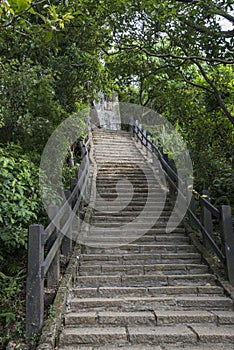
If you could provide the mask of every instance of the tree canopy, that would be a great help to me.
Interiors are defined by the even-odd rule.
[[[218,205],[223,202],[234,206],[233,189],[234,153],[234,69],[234,9],[233,0],[135,0],[98,0],[0,0],[0,155],[2,187],[2,199],[0,213],[0,264],[1,270],[0,279],[5,306],[0,313],[0,319],[17,333],[22,332],[21,323],[23,307],[13,301],[24,282],[25,265],[21,263],[25,256],[27,240],[26,233],[28,224],[33,220],[44,220],[38,192],[37,171],[41,153],[47,140],[53,131],[65,118],[89,105],[102,88],[107,95],[117,90],[120,101],[137,103],[152,108],[168,119],[186,140],[194,166],[195,185],[198,190],[210,189],[213,202]],[[2,344],[11,336],[0,333]],[[11,253],[16,259],[6,259]],[[17,321],[18,327],[11,325]],[[17,257],[20,262],[17,270]]]

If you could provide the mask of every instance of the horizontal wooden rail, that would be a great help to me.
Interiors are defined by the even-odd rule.
[[[34,334],[40,333],[43,324],[44,314],[44,292],[45,278],[47,283],[47,288],[53,288],[58,285],[60,278],[60,254],[66,255],[70,254],[73,248],[73,227],[74,221],[80,222],[77,216],[86,198],[89,170],[89,137],[86,137],[81,143],[81,152],[82,158],[80,167],[76,178],[71,179],[70,191],[65,191],[66,198],[60,209],[56,206],[50,206],[48,210],[48,214],[51,220],[46,228],[40,225],[32,225],[29,227],[28,240],[28,268],[26,288],[26,336],[29,341]]]
[[[184,195],[180,190],[178,184],[182,184],[183,187],[187,186],[187,180],[182,180],[171,166],[167,154],[165,154],[162,147],[157,147],[156,142],[151,140],[151,136],[143,129],[141,124],[137,121],[131,121],[131,130],[134,136],[151,154],[151,156],[156,157],[160,161],[165,177],[168,181],[171,194],[177,193],[182,201],[188,206],[188,213],[191,220],[201,232],[203,239],[203,244],[217,256],[223,264],[227,272],[227,276],[230,282],[234,287],[234,235],[233,231],[231,210],[230,206],[221,206],[219,210],[211,204],[209,200],[209,196],[207,190],[200,194],[193,189],[189,189],[193,196],[190,204]],[[218,222],[221,229],[221,240],[223,244],[220,248],[219,244],[215,239],[213,229],[213,218],[215,218]],[[195,199],[200,206],[201,218],[198,217],[194,209]]]

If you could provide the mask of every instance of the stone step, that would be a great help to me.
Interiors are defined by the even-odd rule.
[[[143,243],[148,245],[150,244],[154,244],[157,242],[159,242],[166,245],[171,245],[185,243],[189,243],[189,238],[185,236],[181,235],[181,236],[177,235],[170,237],[168,237],[168,241],[166,235],[159,236],[153,235],[146,235],[141,237],[137,236],[136,237],[136,233],[130,234],[126,234],[125,232],[117,234],[114,236],[109,233],[110,232],[105,232],[102,234],[97,234],[95,230],[96,229],[92,229],[88,236],[88,242],[94,242],[92,243],[102,242],[106,243],[111,242],[119,242],[123,244],[126,243],[126,244],[132,242],[139,243],[140,246]]]
[[[169,203],[167,198],[165,202],[165,198],[160,199],[160,198],[153,198],[148,197],[147,200],[149,212],[155,210],[155,208],[159,208],[162,212],[163,214],[164,210],[167,213],[172,211],[172,206],[170,202]],[[146,198],[142,198],[140,199],[139,199],[133,203],[130,202],[128,205],[128,209],[129,211],[134,210],[139,210],[138,206],[145,206],[146,200]],[[108,206],[109,205],[117,209],[119,208],[117,207],[121,207],[122,203],[118,203],[118,199],[109,200],[109,201]],[[103,203],[103,199],[101,199],[101,194],[99,194],[99,198],[96,198],[95,204],[94,202],[95,207]],[[125,201],[126,203],[129,199],[128,197]],[[108,198],[107,200],[105,197],[105,201],[108,201]],[[135,208],[136,209],[131,209],[131,207]],[[133,197],[132,195],[130,199],[132,199]],[[121,194],[119,198],[121,199]],[[148,205],[151,204],[151,206]]]
[[[129,158],[133,158],[135,162],[135,164],[144,169],[145,165],[145,162],[143,158],[137,153],[132,154],[132,152],[126,152],[126,150],[124,155],[124,151],[122,152],[118,155],[118,150],[115,155],[111,154],[101,154],[101,149],[100,152],[96,153],[95,155],[95,159],[99,167],[106,166],[108,163],[111,167],[111,165],[116,163],[121,164],[119,163],[125,164],[129,164]],[[115,157],[115,159],[113,162],[113,157]]]
[[[128,222],[135,219],[139,215],[129,216],[122,216],[120,215],[118,216],[106,213],[104,217],[103,212],[102,215],[94,215],[92,219],[92,222],[97,223],[104,223],[115,222],[115,221],[120,223],[124,221],[126,222],[127,221]],[[155,219],[155,213],[150,215],[147,211],[146,213],[143,214],[145,219],[149,220],[153,222],[155,220],[156,222],[156,224],[164,224],[168,222],[169,216],[165,217],[161,217],[161,215],[157,221]],[[171,222],[177,222],[178,220],[179,219],[173,218],[171,218]],[[147,223],[143,222],[142,221],[141,225],[145,225]]]
[[[200,343],[198,340],[198,344],[200,344],[201,345],[186,344],[170,345],[166,345],[162,348],[160,347],[158,348],[149,346],[144,349],[145,350],[233,350],[233,345],[229,344],[217,343],[219,344],[209,343],[210,344],[204,343]],[[103,347],[97,348],[100,350],[113,350],[115,349],[108,346],[108,348]],[[130,350],[131,348],[131,344],[129,347],[124,347],[120,349],[122,350]],[[142,350],[141,346],[139,347],[135,346],[137,347],[133,347],[133,350]]]
[[[112,236],[108,236],[108,233],[104,234],[102,235],[104,236],[95,237],[95,232],[94,230],[94,234],[87,237],[83,239],[83,244],[85,244],[90,247],[95,248],[100,248],[104,246],[108,249],[113,248],[118,248],[124,245],[134,243],[138,243],[139,247],[142,242],[139,242],[138,238],[141,235],[137,236],[130,236],[129,234],[129,237],[119,235],[116,237]],[[161,241],[160,243],[166,246],[175,246],[175,243],[176,244],[178,248],[182,243],[183,242],[174,240],[176,241],[170,240],[172,241],[168,241],[164,240],[166,241]],[[155,241],[152,242],[148,241],[143,243],[145,244],[144,245],[150,246],[151,245],[155,245]]]
[[[142,286],[140,287],[167,286],[183,286],[190,285],[188,286],[205,285],[209,284],[214,285],[215,283],[215,278],[212,274],[176,275],[156,275],[150,274],[148,275],[127,275],[123,276],[117,275],[109,275],[79,276],[76,277],[75,285],[78,287],[91,287],[114,286],[124,287],[128,286],[131,287],[135,287]]]
[[[83,344],[90,345],[103,345],[107,346],[107,344],[112,345],[122,345],[130,343],[133,344],[157,344],[166,343],[187,342],[195,343],[197,340],[196,334],[186,326],[178,326],[172,327],[168,326],[162,327],[127,327],[129,328],[114,326],[107,326],[99,327],[84,327],[68,328],[64,330],[60,338],[60,344],[63,345],[69,344],[70,345],[79,345]]]
[[[123,200],[128,201],[138,201],[142,202],[144,200],[149,199],[149,202],[152,203],[157,201],[162,202],[164,201],[164,193],[162,192],[157,191],[153,191],[150,193],[150,197],[149,198],[148,192],[136,191],[135,190],[135,189],[128,191],[123,191],[121,192],[118,188],[118,192],[113,193],[115,192],[112,191],[112,193],[106,191],[104,192],[100,192],[99,188],[97,187],[98,192],[101,197],[102,198],[106,198],[110,202],[118,199],[120,197],[122,202]]]
[[[159,182],[154,179],[156,178],[142,177],[137,178],[133,176],[122,176],[124,175],[118,176],[110,175],[105,177],[103,176],[97,178],[96,187],[97,188],[99,187],[99,183],[102,184],[108,185],[114,189],[118,186],[118,182],[121,186],[127,182],[129,183],[130,182],[132,187],[135,189],[141,188],[137,186],[140,184],[144,184],[144,188],[146,185],[150,191],[152,185],[152,189],[155,185],[156,186],[155,190],[159,191],[159,193],[165,193],[169,192],[165,189],[162,189],[160,192],[157,186]],[[128,187],[128,191],[133,189],[129,189]]]
[[[194,310],[198,309],[203,310],[227,310],[231,311],[233,307],[233,302],[230,298],[223,296],[195,296],[197,297],[184,295],[179,296],[172,295],[156,296],[136,297],[132,296],[128,297],[121,297],[107,298],[103,297],[95,298],[73,298],[71,301],[71,311],[78,311],[86,309],[90,311],[96,310],[100,310],[104,311],[108,309],[108,311],[119,310],[138,311],[155,310],[166,310],[170,311],[187,310]]]
[[[85,288],[74,288],[72,291],[72,295],[76,298],[84,298],[91,297],[95,298],[99,297],[103,297],[107,298],[132,296],[137,297],[151,296],[183,295],[190,295],[195,298],[198,296],[219,295],[223,295],[223,288],[213,285],[195,285],[193,286],[189,285],[186,286],[172,286],[150,287],[102,287],[102,286],[94,288],[95,287]],[[223,315],[223,320],[225,320],[225,315]],[[226,323],[229,323],[228,319]]]
[[[130,211],[128,207],[120,212],[119,210],[111,212],[108,214],[114,218],[117,217],[123,218],[121,217],[127,217],[131,218],[132,217],[137,217],[135,216],[139,215],[139,210],[141,213],[141,208],[137,207],[138,209],[138,211],[131,210]],[[171,211],[169,207],[167,211],[164,211],[166,210],[161,211],[160,218],[160,219],[164,220],[168,220],[171,214]],[[95,210],[93,214],[94,217],[97,218],[104,218],[106,217],[106,213],[105,212],[105,217],[102,211]],[[151,217],[155,216],[155,207],[154,209],[148,210],[146,211],[148,212],[144,213],[145,217]],[[157,207],[160,209],[162,208]]]
[[[122,226],[122,223],[116,222],[106,222],[100,221],[102,222],[95,222],[95,227],[113,227],[113,228]],[[132,223],[131,226],[132,229],[145,229],[146,224],[145,219],[147,219],[147,217],[142,219],[141,220],[143,221],[136,223]],[[166,227],[168,222],[164,221],[155,220],[157,222],[154,224],[158,226],[156,227]],[[173,219],[170,225],[172,228],[173,226]],[[154,222],[154,219],[153,221],[152,219],[152,225]],[[176,220],[175,223],[176,224],[178,220]],[[181,225],[178,225],[178,227],[181,227]],[[143,217],[143,214],[142,215]]]
[[[117,202],[113,203],[115,201],[109,201],[108,205],[107,205],[98,199],[97,201],[96,199],[95,206],[96,212],[100,211],[101,210],[97,208],[100,206],[106,207],[110,207],[110,210],[118,212],[123,212],[121,211],[128,212],[135,211],[137,212],[142,210],[141,206],[145,205],[145,201],[141,201],[136,204],[128,204],[126,208],[122,209],[122,204],[116,203]],[[148,207],[150,208],[146,211],[149,213],[154,212],[156,208],[157,209],[161,211],[163,216],[164,215],[166,216],[171,215],[172,209],[171,203],[170,205],[167,200],[164,204],[164,200],[163,202],[154,201],[153,203],[151,200],[152,206],[152,208]]]
[[[227,325],[234,325],[234,311],[222,311],[222,316],[219,316],[220,311],[192,310],[152,310],[148,311],[104,311],[72,312],[65,317],[65,325],[70,327],[74,326],[101,325],[114,325],[121,326],[142,325],[147,326],[152,325],[157,326],[187,324],[211,324],[219,326],[226,324]]]
[[[182,243],[180,244],[173,245],[167,244],[141,244],[143,245],[137,244],[129,244],[128,246],[124,245],[122,246],[118,246],[116,249],[114,246],[114,242],[112,245],[107,243],[105,244],[104,242],[100,242],[100,246],[98,242],[96,247],[90,247],[86,246],[86,253],[88,254],[92,253],[97,254],[119,254],[124,253],[128,254],[137,253],[145,253],[149,252],[162,253],[183,253],[181,252],[190,253],[195,253],[196,251],[195,247],[191,245],[187,245]]]
[[[189,327],[180,325],[175,327],[167,326],[161,326],[157,327],[151,326],[130,326],[126,327],[114,326],[99,326],[68,328],[64,330],[60,338],[60,345],[79,345],[83,344],[90,345],[105,345],[106,349],[110,349],[108,345],[115,345],[116,347],[123,345],[134,345],[141,344],[146,350],[145,345],[152,345],[173,344],[174,349],[178,349],[177,345],[181,346],[182,343],[187,343],[195,345],[199,344],[199,350],[203,350],[203,343],[206,347],[208,343],[213,344],[211,343],[229,344],[233,344],[234,340],[234,326],[204,326],[193,325]]]
[[[127,254],[129,255],[115,254],[110,255],[108,254],[87,254],[79,256],[83,266],[86,264],[90,264],[94,265],[99,264],[122,265],[139,263],[148,265],[158,263],[201,263],[201,257],[199,253],[179,253],[175,254],[171,253],[155,254],[146,253],[144,254]]]
[[[101,181],[97,181],[96,187],[101,190],[110,190],[114,188],[112,187],[116,185],[116,183],[114,180],[113,183],[107,182],[109,183],[105,183]],[[136,190],[142,191],[146,190],[147,192],[149,189],[148,184],[143,182],[139,182],[137,185]],[[163,190],[167,192],[167,188],[163,189],[162,188],[158,182],[157,181],[153,184],[152,185],[152,189],[159,190],[159,192],[162,192]],[[125,190],[125,189],[129,190],[129,184],[123,182],[121,183],[122,182],[118,183],[118,189],[121,190]],[[151,186],[150,189],[151,191]]]
[[[119,348],[119,347],[114,345],[100,346],[88,346],[83,345],[79,346],[80,345],[72,346],[63,346],[59,347],[59,350],[118,350],[116,349],[123,350],[234,350],[233,345],[229,344],[220,344],[222,343],[216,344],[210,344],[212,343],[206,344],[203,343],[199,345],[189,344],[182,343],[184,344],[169,345],[171,344],[163,344],[162,347],[159,345],[144,345],[144,347],[143,348],[141,343],[141,345],[124,345]]]
[[[132,172],[126,170],[118,173],[117,170],[115,173],[114,168],[112,171],[106,172],[101,172],[101,169],[97,169],[97,181],[103,182],[103,183],[107,182],[108,185],[109,181],[113,182],[111,183],[116,183],[116,181],[126,180],[131,179],[132,183],[138,184],[137,183],[146,185],[150,183],[157,185],[159,184],[158,172],[156,178],[155,174],[151,171],[150,173],[146,168],[145,170],[140,168],[141,172],[140,170],[138,173],[132,171]]]
[[[119,157],[113,162],[113,160],[97,161],[97,169],[98,173],[103,174],[120,174],[124,173],[135,174],[137,178],[138,174],[140,176],[144,173],[149,175],[154,176],[154,172],[155,170],[149,166],[145,161],[144,163],[144,159],[140,158],[139,154],[135,153],[136,157],[133,162],[126,161],[126,154],[125,156],[123,155]],[[97,156],[99,159],[103,156],[98,155]]]
[[[124,227],[124,232],[127,235],[130,235],[144,236],[146,233],[144,228],[137,228],[133,230],[131,225],[131,227]],[[161,225],[160,227],[156,227],[154,226],[151,228],[147,230],[147,235],[162,235],[162,234],[166,235],[169,233],[165,232],[165,225]],[[179,227],[173,229],[172,234],[183,234],[185,231],[184,227],[180,225]],[[118,229],[118,228],[113,229],[109,228],[107,232],[111,235],[115,235],[118,233]],[[100,235],[104,234],[103,233],[103,229],[99,227],[95,227],[95,234]],[[122,233],[124,233],[123,232],[120,227],[119,229],[120,231],[119,232]],[[94,228],[92,226],[91,228],[91,233]]]
[[[195,273],[203,274],[208,272],[208,268],[206,265],[194,264],[167,264],[145,265],[144,264],[138,265],[95,265],[87,265],[85,266],[81,265],[78,270],[79,276],[105,275],[117,275],[121,274],[130,275],[135,275],[133,274],[142,275],[157,274],[164,275],[164,274],[168,275],[173,274],[173,275],[182,274],[197,274]]]

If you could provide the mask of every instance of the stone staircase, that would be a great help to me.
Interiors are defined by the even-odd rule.
[[[166,233],[165,228],[172,209],[172,205],[167,190],[161,181],[158,169],[154,170],[149,161],[127,132],[119,131],[95,130],[93,134],[95,169],[94,174],[97,190],[94,206],[91,226],[83,247],[74,287],[72,291],[71,308],[65,318],[59,342],[59,350],[92,349],[143,349],[167,350],[182,349],[211,350],[234,349],[234,321],[233,302],[216,282],[215,276],[210,273],[208,266],[203,263],[201,256],[192,245],[182,223],[170,233]]]

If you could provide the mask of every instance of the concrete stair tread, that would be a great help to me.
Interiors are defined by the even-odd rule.
[[[177,264],[173,264],[167,263],[169,264],[163,264],[159,263],[157,264],[153,264],[149,265],[145,264],[138,265],[136,264],[132,265],[128,264],[122,265],[111,265],[105,264],[95,265],[84,265],[86,266],[81,265],[79,268],[79,275],[82,276],[89,274],[89,276],[94,275],[116,274],[120,273],[131,274],[131,275],[135,274],[139,274],[143,275],[152,273],[156,274],[157,273],[162,274],[167,273],[178,274],[185,273],[189,274],[197,272],[204,273],[208,272],[208,267],[203,264],[183,264],[185,263]]]
[[[76,325],[84,327],[88,325],[117,325],[128,326],[133,324],[144,325],[155,325],[155,326],[183,324],[203,324],[224,325],[223,321],[227,325],[234,325],[234,311],[222,311],[222,317],[217,315],[219,311],[195,310],[157,310],[151,311],[88,311],[72,312],[67,315],[65,319],[65,325],[72,326]]]
[[[234,344],[234,329],[233,325],[228,325],[216,327],[212,326],[207,326],[193,325],[192,327],[193,331],[197,334],[200,341],[205,343],[209,342],[212,343],[219,342],[226,343],[230,343]]]
[[[204,286],[208,283],[215,284],[214,277],[212,274],[198,274],[188,275],[190,274],[182,275],[159,275],[150,274],[146,275],[104,275],[84,276],[80,276],[76,277],[76,283],[83,287],[85,283],[87,287],[88,286],[100,286],[104,285],[127,286],[125,285],[132,286],[158,286],[162,285],[166,286],[183,285],[190,285],[199,283],[203,282]]]
[[[115,346],[108,345],[106,346],[81,346],[67,346],[59,347],[59,350],[97,350],[95,349],[102,350],[234,350],[234,346],[230,344],[224,344],[221,343],[217,344],[205,344],[199,345],[187,344],[165,345],[165,344],[161,346],[159,345],[151,345],[153,346],[144,345],[144,349],[141,345],[137,345]]]
[[[110,286],[106,287],[86,288],[85,287],[81,288],[75,288],[71,291],[75,297],[99,297],[97,296],[113,297],[130,296],[128,295],[137,296],[146,296],[169,295],[193,295],[194,297],[198,295],[223,295],[223,290],[221,287],[208,285],[202,286],[197,285],[195,286],[175,286],[153,287],[114,287]]]
[[[98,236],[98,237],[94,234],[92,234],[87,237],[84,241],[84,242],[88,242],[89,244],[93,243],[95,246],[95,244],[99,244],[101,245],[102,243],[107,244],[111,247],[112,243],[116,243],[116,242],[124,245],[134,242],[135,244],[136,242],[139,247],[145,246],[149,246],[154,245],[159,243],[162,245],[170,246],[171,245],[175,245],[180,246],[189,243],[188,239],[184,238],[183,239],[179,239],[175,237],[175,239],[170,239],[170,237],[167,241],[165,236],[164,240],[146,239],[143,243],[140,235],[138,236],[133,236],[129,235],[127,238],[125,234],[122,235],[114,236],[113,236],[106,234],[102,236]]]
[[[112,261],[115,259],[119,260],[120,259],[126,260],[127,262],[132,259],[134,260],[137,259],[148,259],[169,258],[171,257],[180,259],[181,258],[188,258],[188,259],[192,258],[196,258],[200,259],[201,257],[199,253],[179,253],[175,254],[171,253],[163,253],[159,254],[153,253],[146,253],[142,254],[128,254],[127,256],[124,254],[112,254],[111,256],[108,254],[85,254],[81,255],[80,259],[83,263],[87,261],[92,261],[92,264],[94,260],[103,261],[106,263],[106,261]]]
[[[124,225],[122,225],[118,228],[108,228],[108,234],[114,234],[119,233],[127,235],[134,235],[137,233],[138,236],[139,234],[143,237],[146,233],[144,229],[140,227],[136,228],[128,227],[120,227]],[[159,234],[164,235],[166,235],[166,232],[165,227],[154,227],[154,225],[151,229],[147,230],[147,235],[155,235],[155,236]],[[185,234],[185,232],[184,228],[180,227],[181,228],[175,228],[170,232],[173,234]],[[94,232],[95,230],[95,234],[104,234],[103,232],[103,228],[91,226],[91,232]]]
[[[69,328],[65,328],[60,339],[61,344],[65,344],[69,342],[69,344],[96,344],[101,344],[105,345],[109,343],[110,345],[117,342],[124,344],[127,344],[129,342],[133,344],[159,344],[163,342],[168,343],[172,343],[186,341],[191,341],[193,344],[197,338],[193,331],[186,326],[164,327],[128,327],[128,333],[125,327],[115,327],[106,326],[102,327],[83,327]]]
[[[195,345],[197,343],[201,344],[214,343],[220,343],[233,344],[234,336],[234,326],[218,326],[212,325],[208,326],[204,325],[200,326],[196,325],[191,325],[190,327],[184,326],[160,326],[156,327],[152,326],[128,326],[128,328],[115,326],[111,327],[106,325],[103,327],[99,326],[87,327],[65,328],[60,339],[61,344],[65,344],[69,342],[69,344],[92,344],[96,345],[97,343],[105,345],[118,342],[122,344],[126,343],[135,344],[139,344],[160,345],[170,343],[175,346],[175,343],[189,342]]]
[[[191,245],[185,244],[183,243],[174,245],[158,243],[154,244],[130,244],[126,246],[126,244],[119,245],[116,247],[114,247],[114,241],[113,244],[102,242],[98,243],[97,241],[97,247],[87,247],[87,252],[89,255],[91,249],[98,251],[100,253],[115,253],[121,252],[121,250],[126,252],[127,254],[133,251],[138,252],[151,251],[155,251],[156,253],[159,251],[168,251],[175,252],[179,251],[180,252],[182,250],[186,252],[196,252],[196,248]],[[89,242],[88,237],[86,242]],[[92,242],[92,239],[90,239],[90,243],[91,241]],[[94,242],[93,242],[94,245],[96,243]]]
[[[189,296],[166,295],[162,296],[150,296],[143,297],[137,296],[114,297],[104,298],[106,297],[74,298],[71,301],[71,311],[86,309],[90,310],[93,309],[98,309],[103,311],[107,309],[113,311],[114,309],[127,310],[136,310],[134,311],[151,310],[157,308],[161,310],[163,309],[178,310],[197,309],[198,307],[202,310],[232,310],[233,306],[233,303],[231,299],[224,296],[211,296]]]
[[[145,242],[145,244],[148,244],[149,241],[152,242],[171,241],[175,242],[176,241],[178,240],[179,242],[183,241],[183,242],[187,241],[188,243],[189,239],[183,231],[182,233],[178,233],[168,234],[168,236],[165,234],[150,235],[146,234],[145,235],[138,238],[137,237],[138,240],[139,241],[134,243],[140,244]],[[123,235],[121,231],[120,237],[124,237],[128,238],[129,236],[133,238],[135,237],[135,233],[132,234],[132,235],[128,233],[129,234],[123,233]],[[117,236],[112,236],[111,233],[108,232],[102,235],[101,234],[100,238],[107,237],[108,238],[109,237],[112,238]],[[89,237],[92,237],[92,231],[94,231],[93,234],[96,234],[95,229],[89,232]],[[99,237],[95,237],[98,238],[99,238]]]

